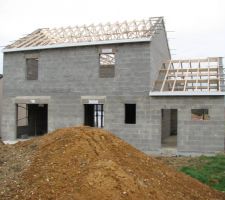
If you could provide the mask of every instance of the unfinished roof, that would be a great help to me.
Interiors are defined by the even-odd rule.
[[[164,23],[162,17],[154,17],[146,20],[132,21],[129,22],[125,21],[121,23],[117,22],[112,24],[111,23],[94,25],[95,24],[79,26],[60,28],[45,28],[39,29],[9,45],[4,49],[5,52],[14,50],[36,48],[36,49],[46,47],[51,48],[51,47],[66,46],[79,46],[83,44],[87,45],[92,44],[98,42],[103,43],[104,41],[108,41],[107,44],[113,41],[118,43],[128,41],[126,42],[145,41],[150,41],[151,37],[155,34],[157,30],[164,28]]]
[[[150,96],[186,96],[217,95],[224,95],[224,81],[222,61],[222,57],[209,57],[211,58],[201,59],[179,60],[172,60],[165,62],[160,70],[158,78],[155,82],[154,88],[152,92],[150,92]]]

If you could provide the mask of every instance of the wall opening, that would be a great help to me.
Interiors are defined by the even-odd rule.
[[[136,124],[136,104],[125,104],[125,123],[128,124]]]
[[[111,78],[115,77],[115,50],[110,48],[106,48],[108,49],[101,49],[101,53],[99,55],[99,65],[100,63],[99,72],[99,77],[102,78]]]
[[[104,126],[104,115],[103,104],[84,104],[84,125],[94,127],[103,128]]]
[[[162,147],[176,147],[177,145],[177,109],[162,109],[161,112],[161,139]]]
[[[26,59],[27,73],[27,80],[38,80],[38,58],[28,58]]]
[[[192,115],[191,116],[193,121],[197,121],[208,120],[210,119],[209,114],[209,113],[208,109],[192,109],[191,112]]]
[[[16,104],[16,112],[17,132],[17,138],[27,138],[35,136],[39,136],[44,134],[47,133],[48,129],[48,105],[46,104]]]

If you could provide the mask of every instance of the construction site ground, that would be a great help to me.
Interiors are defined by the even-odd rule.
[[[217,191],[182,173],[178,172],[173,168],[168,166],[161,161],[146,155],[112,134],[104,130],[87,127],[74,127],[70,128],[59,129],[42,137],[37,138],[11,145],[0,144],[0,199],[7,200],[17,199],[42,200],[50,199],[55,200],[93,200],[97,199],[106,200],[118,200],[122,199],[133,200],[205,200],[225,200],[225,195]]]

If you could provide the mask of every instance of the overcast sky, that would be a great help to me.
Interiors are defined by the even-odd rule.
[[[36,1],[28,0],[0,0],[0,46],[4,46],[33,31],[38,28],[51,27],[71,26],[103,22],[111,22],[138,19],[143,19],[156,16],[164,16],[171,52],[173,58],[190,58],[216,56],[225,57],[225,0],[132,0],[113,0],[109,1],[103,0],[40,0]],[[3,57],[0,52],[0,73],[2,73]]]

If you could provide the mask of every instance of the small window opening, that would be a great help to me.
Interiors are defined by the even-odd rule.
[[[192,109],[191,112],[192,116],[192,120],[196,121],[203,120],[208,120],[210,119],[208,109]]]
[[[28,58],[26,59],[27,75],[27,80],[38,80],[38,58]]]
[[[99,62],[100,60],[100,65],[115,65],[115,53],[101,53],[100,55],[100,59]]]
[[[125,123],[128,124],[136,124],[136,104],[125,104]]]
[[[115,54],[113,53],[101,53],[99,56],[99,62],[100,66],[99,71],[99,77],[102,78],[111,78],[115,77]]]

